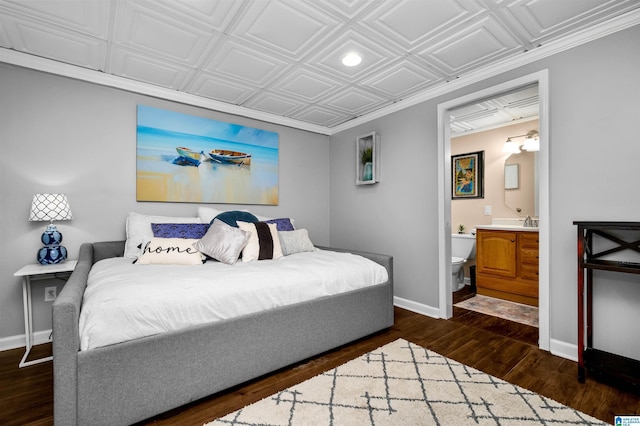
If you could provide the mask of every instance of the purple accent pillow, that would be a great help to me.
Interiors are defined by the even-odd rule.
[[[206,223],[153,223],[151,225],[154,237],[159,238],[173,238],[196,239],[201,239],[206,233],[210,225]]]
[[[268,223],[272,223],[276,224],[278,232],[279,231],[291,231],[295,230],[295,229],[289,218],[279,218],[275,219],[267,220],[264,222]]]

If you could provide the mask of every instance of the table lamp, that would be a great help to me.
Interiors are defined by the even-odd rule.
[[[60,263],[67,259],[67,251],[65,247],[60,245],[63,237],[56,227],[53,223],[54,220],[68,220],[72,219],[72,214],[66,194],[36,194],[33,198],[29,219],[29,221],[51,221],[42,235],[41,240],[45,246],[40,249],[37,254],[37,259],[39,263],[44,265]]]

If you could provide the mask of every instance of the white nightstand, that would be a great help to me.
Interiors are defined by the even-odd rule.
[[[17,277],[23,277],[23,296],[25,331],[25,338],[26,342],[25,353],[19,365],[20,368],[52,360],[52,356],[30,361],[26,361],[33,344],[33,336],[31,288],[31,281],[45,279],[67,277],[72,273],[77,263],[77,260],[71,260],[59,264],[49,265],[32,264],[24,266],[13,275]]]

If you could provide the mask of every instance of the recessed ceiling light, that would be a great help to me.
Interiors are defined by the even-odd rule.
[[[342,63],[346,66],[351,67],[356,66],[361,63],[362,59],[360,55],[358,53],[352,52],[348,52],[342,59]]]

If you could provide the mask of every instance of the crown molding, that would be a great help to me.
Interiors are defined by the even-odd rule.
[[[329,135],[331,130],[326,127],[287,118],[272,114],[177,91],[89,69],[20,52],[5,48],[0,48],[0,62],[44,72],[117,89],[212,110],[290,127],[315,133]]]
[[[467,75],[463,75],[442,85],[427,90],[411,97],[363,116],[354,119],[332,128],[332,135],[360,125],[443,95],[500,74],[581,45],[640,24],[640,9],[636,9],[625,14],[558,40],[491,65]]]
[[[628,28],[640,24],[640,9],[636,9],[625,14],[558,40],[502,61],[466,75],[461,76],[444,84],[425,91],[389,106],[330,128],[284,117],[169,89],[121,77],[4,48],[0,48],[0,62],[71,78],[100,85],[167,100],[289,127],[329,136],[374,120],[497,75]]]

